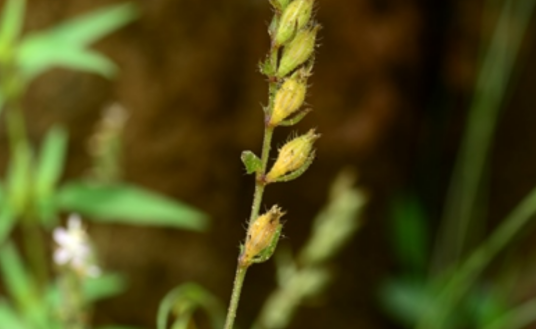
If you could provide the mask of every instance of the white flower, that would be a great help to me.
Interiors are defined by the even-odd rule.
[[[95,256],[87,234],[83,229],[80,216],[76,214],[73,214],[68,217],[67,228],[59,227],[53,230],[53,237],[57,245],[53,256],[55,264],[62,266],[68,266],[81,275],[95,277],[101,274],[101,270],[95,263]]]

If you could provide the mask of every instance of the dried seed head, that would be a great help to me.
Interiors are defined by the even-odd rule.
[[[247,237],[244,249],[239,259],[240,265],[245,267],[249,266],[258,255],[272,244],[274,238],[278,237],[277,231],[280,225],[280,219],[285,213],[275,204],[270,210],[256,219],[250,226],[247,233]]]
[[[321,26],[317,25],[312,28],[299,31],[294,39],[284,48],[279,66],[277,72],[277,77],[282,78],[291,72],[309,59],[310,59],[314,51],[316,35],[320,27]]]
[[[292,39],[298,30],[300,30],[308,24],[311,18],[314,0],[295,0],[288,5],[283,12],[274,40],[275,45],[279,46],[283,45]]]
[[[288,173],[298,170],[307,163],[307,161],[312,157],[313,145],[314,141],[321,136],[315,133],[314,129],[312,129],[306,134],[298,137],[288,142],[280,149],[278,157],[272,168],[265,178],[266,183],[274,182],[279,178]]]
[[[306,91],[306,83],[304,80],[297,77],[292,77],[285,80],[285,81],[275,95],[274,106],[269,122],[269,126],[275,126],[297,111],[302,105],[305,99]]]

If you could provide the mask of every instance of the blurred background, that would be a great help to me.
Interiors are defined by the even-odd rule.
[[[194,281],[209,289],[226,304],[231,292],[239,244],[244,237],[254,186],[253,177],[246,174],[239,157],[243,150],[260,151],[263,133],[263,106],[267,101],[267,81],[256,69],[270,47],[267,26],[272,14],[267,0],[152,0],[134,1],[142,15],[132,23],[94,45],[120,67],[117,78],[110,80],[93,75],[59,69],[47,72],[32,83],[24,99],[30,138],[37,142],[54,121],[67,125],[71,137],[65,179],[86,174],[91,162],[87,145],[104,109],[117,102],[129,113],[123,136],[122,170],[124,179],[185,202],[209,214],[211,219],[209,231],[198,233],[174,229],[92,224],[89,229],[104,268],[128,274],[128,292],[96,305],[95,320],[98,324],[117,323],[152,328],[159,302],[168,291],[180,283]],[[424,234],[428,252],[439,238],[447,191],[475,92],[479,71],[502,10],[502,1],[317,0],[317,19],[323,27],[307,100],[314,111],[295,128],[276,131],[275,144],[281,146],[291,131],[303,133],[313,126],[321,133],[315,162],[305,175],[294,182],[267,187],[262,209],[277,203],[287,211],[283,244],[299,250],[310,233],[312,220],[327,199],[329,186],[341,169],[351,167],[358,173],[358,186],[366,191],[369,199],[359,232],[330,265],[334,278],[325,293],[307,302],[298,312],[289,328],[400,328],[399,324],[381,308],[380,291],[387,278],[397,276],[406,269],[398,254],[392,217],[397,200],[415,200],[428,231]],[[509,78],[504,80],[504,97],[491,102],[500,108],[486,161],[482,218],[471,246],[485,237],[536,184],[536,116],[534,48],[534,21],[520,27],[514,19],[505,36],[521,40]],[[29,0],[25,31],[40,30],[73,16],[116,2],[108,0]],[[245,328],[252,322],[265,299],[275,286],[273,262],[250,268],[239,309],[238,325]],[[530,264],[534,259],[532,241],[526,236],[505,257],[511,264]],[[522,295],[512,293],[520,301],[535,293],[536,282],[525,281]],[[4,151],[8,144],[3,132],[0,136]],[[484,115],[475,120],[485,122],[488,117]]]

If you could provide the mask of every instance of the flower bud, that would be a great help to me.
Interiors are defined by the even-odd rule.
[[[247,237],[244,249],[239,259],[240,266],[249,266],[260,253],[271,245],[277,234],[280,223],[280,219],[285,213],[275,204],[268,212],[260,216],[250,225],[247,233]]]
[[[281,60],[278,68],[277,75],[280,78],[285,76],[297,67],[307,61],[313,53],[315,45],[316,35],[320,26],[318,25],[312,28],[299,31],[295,38],[283,49]]]
[[[286,7],[281,17],[280,23],[276,34],[274,40],[275,45],[280,46],[290,41],[297,31],[303,28],[310,21],[313,5],[313,0],[295,0]]]
[[[285,80],[285,81],[277,92],[275,96],[272,113],[269,122],[269,126],[275,126],[297,111],[301,106],[305,100],[306,88],[306,82],[296,77],[292,77]]]
[[[290,172],[296,171],[306,164],[307,161],[312,157],[313,142],[321,136],[315,133],[314,129],[312,129],[306,134],[298,137],[288,142],[280,149],[278,157],[272,168],[265,178],[266,183],[274,182],[282,176]]]

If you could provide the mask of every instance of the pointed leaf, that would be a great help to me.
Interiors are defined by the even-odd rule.
[[[22,69],[24,75],[29,80],[51,67],[58,66],[97,73],[109,78],[115,71],[115,65],[104,56],[86,48],[89,44],[101,38],[136,18],[136,11],[134,6],[130,4],[122,4],[98,10],[41,32],[34,33],[25,38],[21,46],[19,56],[19,65]]]
[[[48,38],[54,38],[57,42],[78,48],[82,48],[106,36],[130,22],[134,20],[137,16],[137,10],[135,6],[129,3],[114,5],[95,10],[91,12],[69,20],[41,33],[48,35]]]
[[[112,76],[116,70],[115,64],[104,56],[94,51],[87,49],[74,48],[70,45],[59,43],[56,40],[47,38],[48,36],[45,35],[41,37],[31,38],[27,38],[22,45],[19,56],[19,65],[26,80],[30,80],[49,69],[57,67],[61,67],[95,73],[108,77]]]
[[[249,174],[259,171],[262,167],[262,163],[261,161],[253,152],[249,151],[243,151],[241,157],[241,159],[246,169],[246,172]]]
[[[58,203],[60,208],[66,211],[75,212],[90,216],[95,220],[108,222],[127,223],[142,225],[166,226],[196,230],[203,230],[207,224],[207,219],[204,214],[182,203],[134,186],[125,184],[109,185],[99,185],[82,182],[74,182],[60,188],[58,195]]]
[[[18,38],[21,32],[24,18],[25,2],[24,0],[9,0],[5,2],[0,19],[0,58],[3,58],[6,52],[12,51],[13,44]]]

